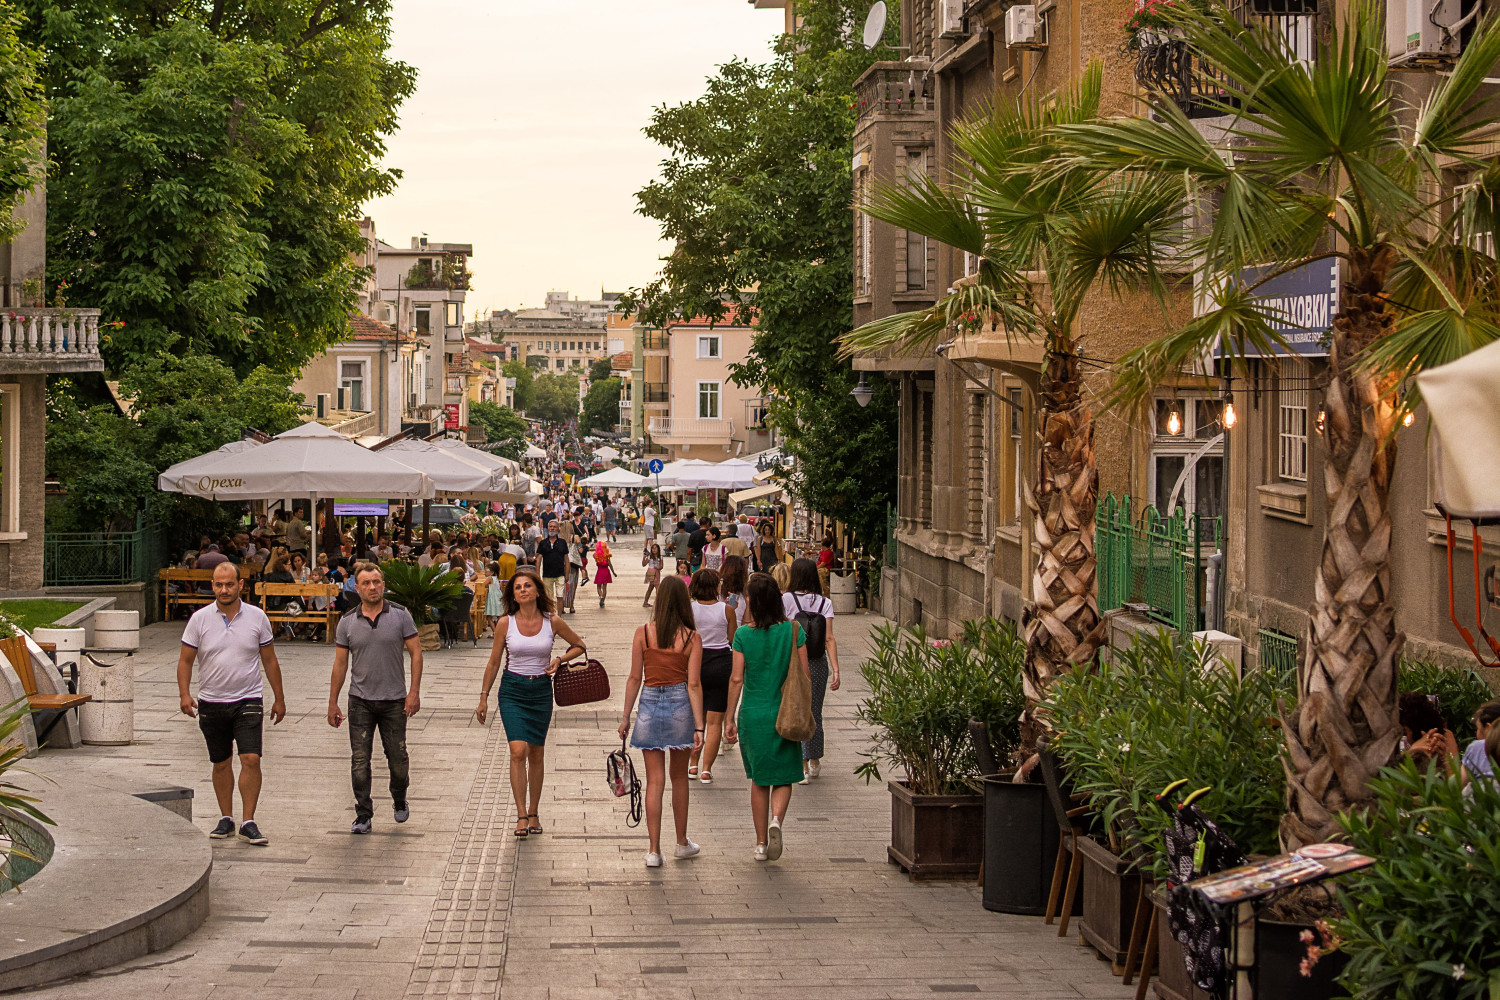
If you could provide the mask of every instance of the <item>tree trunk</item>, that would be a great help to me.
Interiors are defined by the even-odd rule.
[[[1391,599],[1389,491],[1395,459],[1394,381],[1356,370],[1354,363],[1363,349],[1388,332],[1394,320],[1384,297],[1385,278],[1395,256],[1385,248],[1353,252],[1330,350],[1331,380],[1325,396],[1324,481],[1328,504],[1327,524],[1311,612],[1310,636],[1300,668],[1295,720],[1285,720],[1289,808],[1281,824],[1282,841],[1289,850],[1338,835],[1337,813],[1361,808],[1369,801],[1368,780],[1396,756],[1400,734],[1397,711],[1397,668],[1405,635],[1397,629]]]
[[[1083,397],[1078,360],[1069,347],[1049,352],[1041,378],[1039,408],[1039,466],[1035,486],[1025,483],[1025,499],[1032,516],[1038,562],[1033,579],[1034,610],[1026,628],[1027,651],[1023,669],[1025,694],[1030,706],[1044,699],[1054,678],[1080,664],[1093,662],[1104,633],[1097,603],[1095,521],[1098,487],[1093,441],[1094,419]]]

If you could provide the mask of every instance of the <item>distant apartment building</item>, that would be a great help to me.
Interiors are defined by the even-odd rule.
[[[634,439],[639,428],[648,452],[678,458],[714,460],[755,453],[775,444],[765,420],[766,401],[757,388],[741,386],[730,377],[730,366],[747,358],[754,334],[749,326],[711,326],[705,318],[674,322],[663,328],[636,326],[636,350],[632,357],[630,424]]]
[[[417,338],[360,313],[352,313],[348,338],[334,344],[306,364],[292,387],[325,420],[336,416],[339,429],[350,433],[388,435],[401,432],[406,412],[406,398],[420,348]]]
[[[623,293],[617,292],[606,292],[601,289],[600,298],[595,300],[582,300],[569,297],[568,291],[550,291],[546,294],[544,309],[575,319],[593,322],[605,321],[608,316],[616,311]]]
[[[596,360],[607,355],[607,334],[605,320],[581,319],[547,309],[524,309],[517,311],[503,310],[492,313],[490,318],[475,321],[468,326],[468,334],[475,339],[487,339],[505,348],[504,360],[522,360],[534,369],[556,373],[576,368],[585,369]]]

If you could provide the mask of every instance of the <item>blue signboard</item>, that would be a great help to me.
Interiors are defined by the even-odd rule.
[[[1255,288],[1255,295],[1269,315],[1270,325],[1284,338],[1292,354],[1305,357],[1320,357],[1328,355],[1324,340],[1339,306],[1339,278],[1337,257],[1311,263],[1272,278]],[[1274,269],[1265,267],[1241,270],[1240,282],[1252,284]],[[1253,347],[1246,350],[1250,356],[1259,356]]]
[[[651,473],[658,474],[663,470],[664,466],[663,462],[659,459],[652,459],[649,463],[648,467]]]

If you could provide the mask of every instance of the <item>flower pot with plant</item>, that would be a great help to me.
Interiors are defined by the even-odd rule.
[[[876,632],[874,653],[860,668],[871,692],[858,709],[858,719],[871,728],[871,747],[857,772],[868,780],[881,778],[881,767],[899,767],[906,779],[888,781],[892,802],[892,833],[888,856],[915,878],[973,877],[979,871],[982,855],[982,813],[978,767],[969,733],[969,718],[977,713],[988,715],[997,673],[1011,668],[1019,676],[1019,659],[1007,667],[992,660],[983,643],[931,641],[921,629],[906,630],[890,625]],[[985,625],[971,633],[974,638],[984,634]]]
[[[437,618],[440,613],[460,600],[463,594],[463,581],[458,573],[437,565],[424,567],[399,560],[390,560],[380,565],[386,584],[386,599],[406,607],[417,627],[421,646],[424,651],[437,650],[441,644]]]

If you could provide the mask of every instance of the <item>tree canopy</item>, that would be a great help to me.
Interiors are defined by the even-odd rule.
[[[495,451],[504,457],[519,461],[525,448],[525,442],[528,426],[523,418],[512,409],[489,401],[471,401],[469,408],[470,423],[485,427],[487,443],[500,445]]]
[[[45,109],[40,71],[40,53],[36,47],[27,44],[18,37],[17,28],[22,23],[11,5],[0,0],[0,241],[12,239],[22,227],[15,214],[20,202],[42,176],[45,133]]]
[[[606,378],[591,383],[582,402],[579,430],[580,434],[588,434],[595,430],[607,430],[612,431],[619,422],[619,402],[622,391],[622,381],[618,378]]]
[[[558,423],[570,421],[579,415],[579,379],[575,373],[541,373],[534,378],[534,399],[526,411],[529,416],[549,422]]]
[[[882,48],[868,51],[849,37],[848,26],[863,17],[869,5],[853,0],[809,0],[797,9],[802,22],[795,39],[783,38],[771,63],[728,62],[696,101],[656,110],[646,132],[669,152],[659,178],[638,192],[639,213],[656,220],[674,249],[657,280],[630,293],[625,306],[656,326],[681,315],[756,324],[756,336],[747,360],[733,367],[734,380],[772,396],[768,417],[800,464],[792,487],[811,509],[847,522],[876,545],[882,539],[886,505],[894,495],[896,454],[894,395],[881,379],[872,383],[875,398],[863,409],[848,395],[856,380],[849,363],[839,359],[835,340],[850,329],[853,293],[852,150],[854,81],[873,60],[891,55]]]

